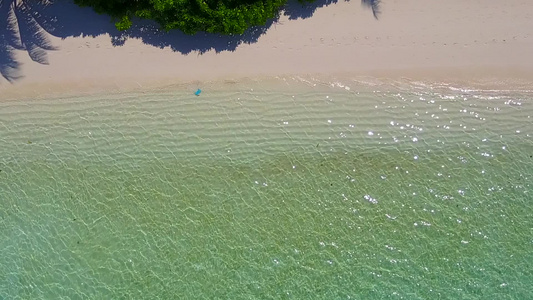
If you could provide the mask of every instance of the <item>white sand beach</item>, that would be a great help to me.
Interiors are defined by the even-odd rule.
[[[296,74],[309,75],[399,77],[458,81],[463,80],[490,80],[501,83],[520,82],[526,85],[533,82],[533,11],[531,2],[527,0],[494,1],[466,0],[384,0],[381,4],[381,12],[376,20],[371,10],[355,1],[340,2],[317,8],[310,18],[297,17],[310,13],[304,10],[288,15],[283,14],[277,22],[266,27],[266,33],[239,44],[238,39],[202,35],[190,37],[177,32],[163,33],[149,33],[151,26],[139,25],[125,41],[118,41],[109,17],[97,15],[90,8],[79,8],[69,1],[61,1],[40,10],[34,30],[38,31],[47,46],[42,49],[41,44],[25,42],[21,33],[21,47],[5,46],[18,66],[14,68],[4,68],[0,82],[0,99],[9,99],[25,95],[40,95],[65,91],[88,91],[101,88],[124,88],[174,83],[199,82]],[[36,15],[19,8],[18,19],[21,14]],[[3,6],[2,14],[14,15]]]

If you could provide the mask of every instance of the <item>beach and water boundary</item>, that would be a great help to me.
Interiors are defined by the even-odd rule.
[[[418,3],[389,1],[378,23],[354,3],[338,3],[318,10],[312,18],[278,24],[254,44],[238,46],[234,52],[179,53],[130,39],[122,47],[112,47],[106,34],[91,36],[49,37],[58,49],[47,52],[49,65],[34,63],[23,50],[18,52],[22,79],[0,85],[0,266],[0,298],[141,299],[167,298],[308,299],[530,299],[532,279],[531,198],[533,114],[529,72],[531,40],[527,32],[527,1],[487,4],[460,1]],[[198,98],[193,93],[198,87],[204,90]]]
[[[255,29],[241,37],[223,37],[212,35],[187,36],[178,32],[164,33],[157,31],[153,23],[139,22],[138,26],[125,33],[118,32],[108,17],[96,14],[88,8],[79,8],[70,1],[65,0],[43,7],[31,2],[30,10],[16,11],[21,20],[35,20],[20,36],[4,29],[6,59],[3,64],[0,88],[1,100],[59,94],[66,92],[76,93],[106,90],[123,91],[141,87],[148,88],[195,82],[218,82],[281,76],[325,76],[343,78],[370,77],[458,83],[489,82],[501,89],[519,84],[523,86],[533,82],[533,60],[529,56],[533,48],[533,36],[525,29],[533,27],[528,1],[517,0],[482,5],[475,1],[450,0],[445,3],[434,1],[383,1],[378,19],[357,1],[330,3],[319,2],[309,8],[299,8],[294,5],[275,22],[264,27]],[[12,21],[14,13],[10,13],[5,1],[1,13]],[[10,22],[1,27],[17,29],[26,23]],[[80,18],[91,22],[79,22]]]

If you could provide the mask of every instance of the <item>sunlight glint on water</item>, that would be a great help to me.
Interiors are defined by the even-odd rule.
[[[265,83],[213,84],[198,97],[182,89],[127,94],[0,103],[0,299],[98,298],[107,299],[274,298],[307,299],[484,299],[529,299],[533,288],[532,196],[533,160],[533,93],[526,91],[486,91],[402,82],[371,84],[349,81],[334,84],[288,79]]]

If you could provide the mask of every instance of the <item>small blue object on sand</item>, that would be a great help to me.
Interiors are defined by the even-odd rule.
[[[195,93],[196,96],[199,96],[202,91],[200,90],[202,89],[197,89],[197,91]]]

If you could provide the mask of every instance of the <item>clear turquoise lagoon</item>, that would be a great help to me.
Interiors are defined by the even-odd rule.
[[[414,82],[342,81],[325,82],[287,79],[208,84],[198,98],[193,94],[197,87],[170,87],[159,90],[0,102],[0,299],[533,299],[533,92],[522,90],[485,90],[451,85]]]

